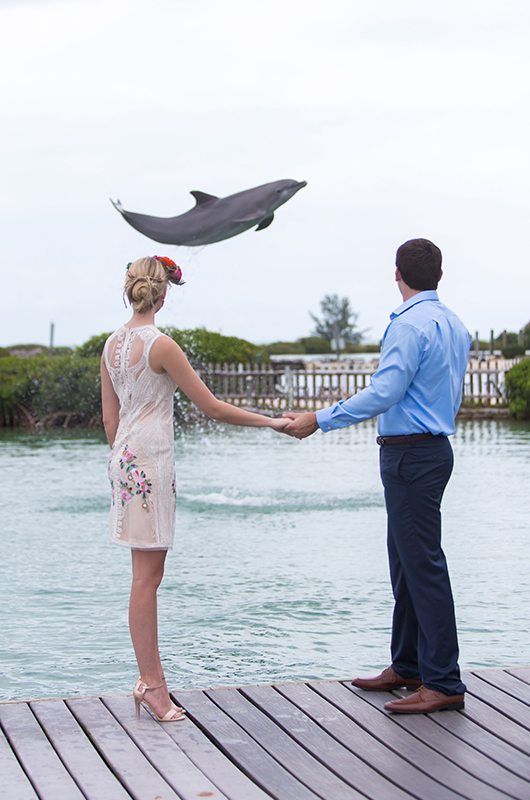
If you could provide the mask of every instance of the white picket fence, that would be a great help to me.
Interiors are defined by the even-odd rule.
[[[310,365],[306,368],[294,368],[286,364],[209,364],[199,370],[201,376],[219,398],[237,405],[274,410],[290,409],[299,410],[315,410],[355,394],[369,384],[377,365],[375,361],[364,366],[332,362]],[[483,407],[506,407],[505,376],[507,371],[521,359],[505,359],[499,358],[481,359],[471,358],[464,380],[463,405]]]

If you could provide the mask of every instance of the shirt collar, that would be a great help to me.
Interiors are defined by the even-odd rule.
[[[429,290],[425,291],[422,291],[414,295],[395,309],[390,315],[391,320],[400,315],[416,304],[425,301],[439,301],[438,295],[435,290]]]

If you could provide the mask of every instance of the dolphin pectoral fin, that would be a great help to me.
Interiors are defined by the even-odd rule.
[[[274,218],[274,213],[262,220],[255,230],[258,231],[262,230],[268,227],[272,222]]]
[[[201,191],[193,190],[189,193],[195,198],[197,206],[201,206],[211,202],[219,199],[218,197]]]
[[[258,224],[264,218],[268,211],[264,209],[263,211],[254,211],[243,216],[237,218],[233,220],[236,223],[251,223]]]

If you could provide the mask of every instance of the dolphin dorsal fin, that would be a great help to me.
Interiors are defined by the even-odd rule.
[[[217,196],[200,191],[196,190],[193,190],[189,193],[195,198],[197,206],[204,205],[213,201],[219,199]]]

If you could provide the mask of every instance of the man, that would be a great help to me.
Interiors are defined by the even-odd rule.
[[[369,386],[350,398],[315,413],[287,414],[291,421],[285,432],[300,439],[309,436],[319,428],[325,432],[378,416],[381,473],[388,519],[388,549],[391,579],[395,603],[393,617],[391,646],[392,664],[375,678],[356,678],[352,684],[366,690],[389,690],[406,687],[417,691],[386,704],[384,708],[395,713],[422,713],[463,707],[466,688],[459,677],[457,634],[452,594],[446,561],[441,545],[441,499],[453,467],[453,455],[448,436],[455,431],[455,417],[461,401],[463,381],[472,339],[457,316],[439,301],[436,290],[442,275],[442,256],[438,247],[427,239],[413,239],[402,244],[397,251],[395,277],[404,302],[392,313],[383,338],[379,366]]]

